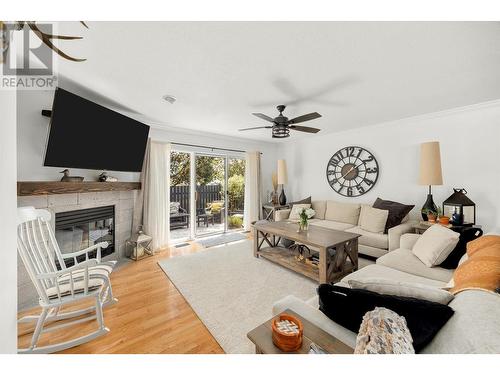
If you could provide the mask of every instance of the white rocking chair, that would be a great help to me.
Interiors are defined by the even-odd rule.
[[[104,326],[103,307],[117,301],[113,296],[109,277],[116,261],[101,262],[101,249],[108,246],[108,242],[102,242],[83,250],[62,255],[49,222],[51,217],[50,211],[21,206],[18,210],[18,252],[33,283],[39,295],[39,303],[42,310],[40,315],[23,317],[17,321],[21,323],[36,322],[34,328],[30,346],[25,349],[19,349],[18,353],[51,353],[63,350],[87,342],[107,333],[109,329]],[[94,332],[74,339],[59,343],[40,347],[36,345],[42,333],[64,328],[95,319],[99,327]],[[95,298],[95,305],[75,311],[61,312],[61,308],[78,301]],[[75,264],[70,267],[66,267],[66,259],[72,259]],[[90,258],[90,252],[96,252],[96,258]],[[49,327],[44,326],[52,322]],[[78,319],[74,318],[87,315]]]

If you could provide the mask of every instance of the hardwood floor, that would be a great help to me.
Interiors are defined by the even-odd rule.
[[[105,324],[111,330],[108,334],[85,344],[66,350],[62,353],[209,353],[225,353],[183,297],[157,264],[158,260],[200,251],[211,251],[194,242],[188,246],[180,248],[171,248],[144,260],[127,264],[114,271],[111,277],[114,295],[119,299],[118,303],[108,307],[104,311]],[[93,321],[79,324],[72,329],[63,329],[43,334],[39,343],[40,346],[69,339],[75,336],[79,336],[95,329],[97,323]],[[28,346],[31,336],[27,331],[32,325],[18,323],[18,344],[20,348]],[[18,315],[23,316],[38,310],[34,309]]]

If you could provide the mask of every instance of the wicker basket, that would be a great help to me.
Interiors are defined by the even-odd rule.
[[[280,314],[272,323],[272,339],[274,344],[281,350],[285,352],[290,352],[295,351],[301,348],[303,339],[303,326],[300,320],[295,317],[291,315],[285,314]],[[287,320],[296,324],[298,328],[298,333],[284,332],[278,329],[277,323],[278,323],[282,320]]]

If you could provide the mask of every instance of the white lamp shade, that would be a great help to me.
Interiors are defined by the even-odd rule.
[[[277,176],[278,184],[287,184],[288,180],[287,179],[287,172],[286,161],[284,160],[278,160],[277,172],[278,178]]]
[[[427,142],[421,144],[420,155],[420,168],[419,185],[442,185],[443,183],[441,164],[440,149],[439,142]]]

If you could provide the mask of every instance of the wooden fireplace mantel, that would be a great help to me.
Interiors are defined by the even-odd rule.
[[[17,181],[17,195],[20,196],[47,195],[59,194],[82,193],[95,192],[116,191],[139,190],[141,189],[141,182],[85,182],[87,181],[79,182],[42,181]]]

